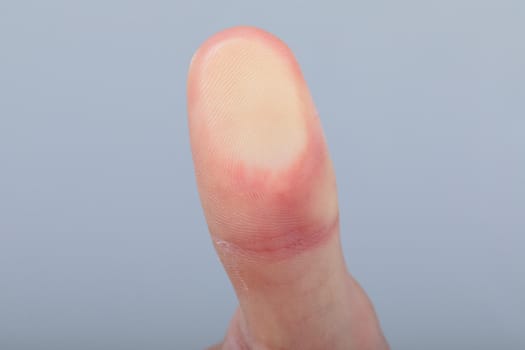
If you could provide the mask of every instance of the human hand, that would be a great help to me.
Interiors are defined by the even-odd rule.
[[[200,197],[215,248],[235,289],[240,305],[232,320],[224,341],[212,349],[324,349],[379,350],[388,349],[373,308],[366,294],[347,271],[340,244],[338,207],[334,173],[318,116],[303,77],[290,49],[276,37],[255,28],[239,27],[216,34],[202,45],[192,60],[188,82],[188,112],[192,151]]]

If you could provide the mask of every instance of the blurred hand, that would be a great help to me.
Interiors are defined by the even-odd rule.
[[[235,289],[240,305],[232,320],[224,341],[213,349],[330,349],[371,350],[388,349],[373,308],[367,296],[346,269],[339,238],[339,221],[335,177],[319,118],[299,67],[290,49],[276,37],[255,28],[239,27],[216,34],[202,45],[192,60],[188,82],[188,107],[191,142],[200,197],[215,248]]]

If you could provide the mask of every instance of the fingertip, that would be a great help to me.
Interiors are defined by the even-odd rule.
[[[299,153],[305,149],[308,137],[308,119],[315,117],[315,110],[297,63],[288,47],[279,39],[268,32],[252,27],[234,27],[216,34],[206,41],[198,50],[191,64],[188,82],[188,102],[191,130],[199,133],[197,148],[205,148],[213,151],[227,163],[246,164],[267,169],[285,166],[294,160]]]
[[[188,101],[190,133],[199,189],[210,229],[218,241],[233,241],[260,251],[287,250],[286,246],[315,244],[322,241],[337,221],[337,203],[334,177],[321,126],[310,94],[293,53],[282,41],[272,34],[253,27],[235,27],[214,35],[199,48],[191,64],[188,82]],[[300,232],[294,239],[294,232]]]

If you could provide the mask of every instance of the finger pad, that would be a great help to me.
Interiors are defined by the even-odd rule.
[[[321,242],[320,235],[337,220],[337,208],[334,178],[319,120],[307,87],[294,56],[284,43],[269,33],[253,28],[240,27],[227,30],[215,35],[203,44],[192,60],[188,82],[188,99],[189,119],[192,148],[201,197],[212,235],[246,247],[256,248],[263,253],[304,246],[309,242]]]

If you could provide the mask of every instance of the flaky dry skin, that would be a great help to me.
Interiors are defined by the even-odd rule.
[[[240,308],[233,319],[225,340],[218,348],[228,349],[387,349],[372,307],[364,293],[347,273],[339,241],[339,223],[335,177],[317,113],[303,77],[292,53],[279,39],[258,29],[241,27],[221,32],[204,43],[192,60],[188,83],[188,105],[191,142],[200,196],[215,247],[239,298]]]

